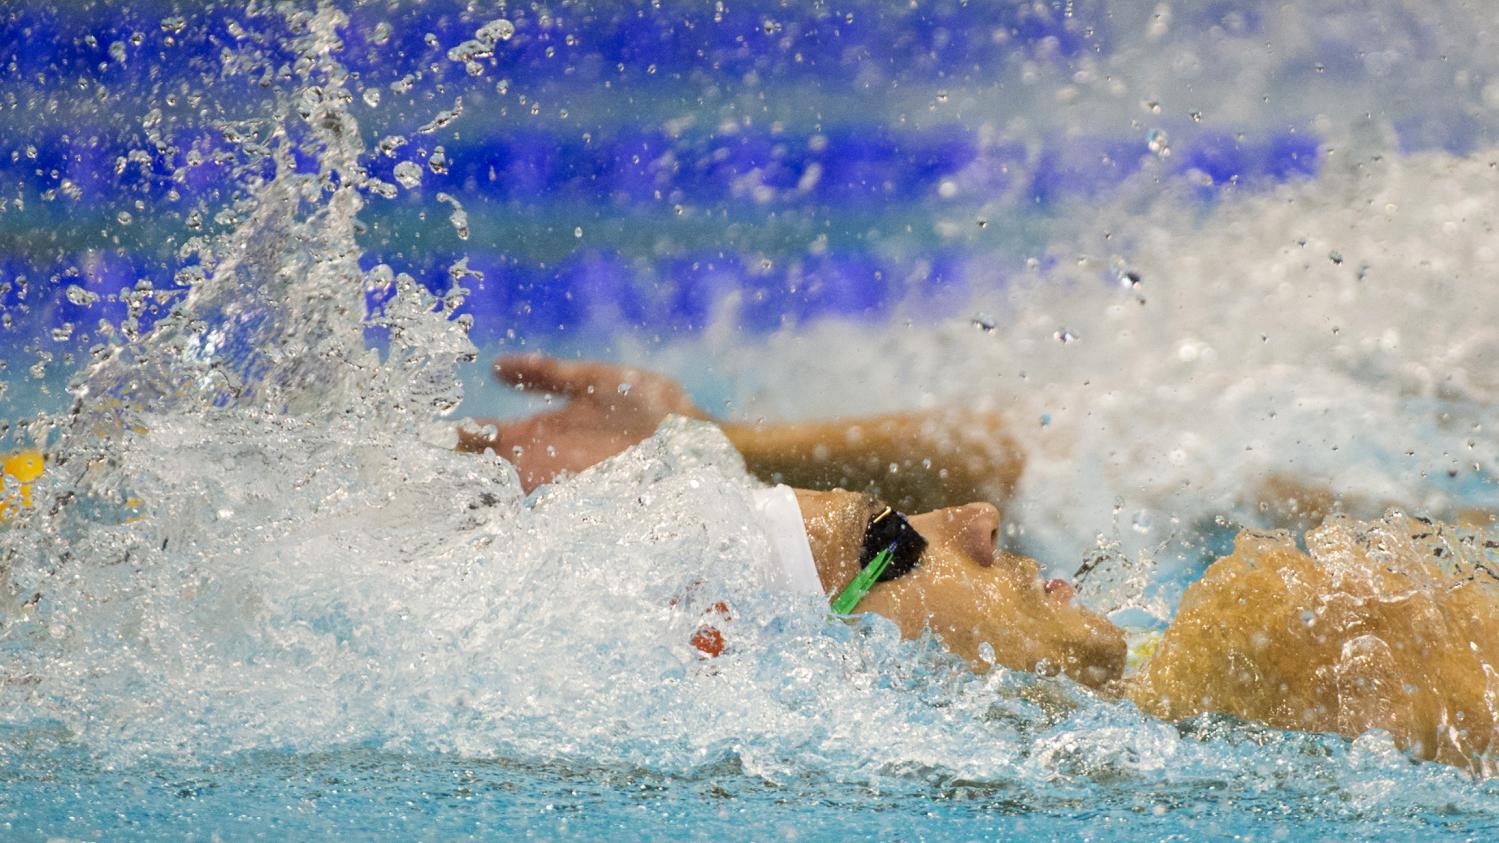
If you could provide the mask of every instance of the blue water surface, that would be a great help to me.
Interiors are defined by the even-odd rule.
[[[61,748],[12,757],[4,767],[0,827],[9,839],[332,839],[336,838],[469,839],[511,838],[649,840],[676,839],[825,840],[859,838],[919,840],[1026,839],[1145,840],[1486,839],[1499,830],[1499,791],[1491,784],[1444,804],[1396,798],[1374,806],[1353,807],[1332,781],[1288,782],[1283,788],[1248,791],[1232,781],[1167,784],[1122,781],[1081,784],[1059,781],[1052,788],[956,781],[889,780],[880,786],[808,780],[773,784],[746,774],[730,761],[691,777],[668,777],[650,772],[354,748],[307,754],[261,752],[201,765],[147,763],[122,769],[102,768],[75,750]],[[1419,784],[1424,771],[1412,769],[1408,777]],[[1314,756],[1327,748],[1308,742]],[[1486,807],[1472,802],[1487,793]]]

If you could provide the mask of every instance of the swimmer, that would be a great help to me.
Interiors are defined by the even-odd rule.
[[[776,486],[759,494],[763,513],[790,581],[800,580],[849,611],[878,613],[894,622],[906,638],[929,634],[980,671],[991,666],[1068,676],[1103,693],[1126,696],[1145,712],[1173,722],[1214,711],[1279,728],[1357,736],[1380,728],[1408,753],[1492,775],[1499,750],[1499,581],[1482,565],[1466,571],[1442,563],[1439,526],[1419,519],[1387,518],[1378,529],[1357,532],[1334,521],[1307,533],[1307,543],[1322,550],[1320,563],[1284,537],[1241,532],[1233,553],[1215,562],[1187,591],[1172,622],[1139,671],[1125,677],[1125,633],[1100,615],[1074,604],[1069,582],[1041,579],[1039,563],[997,548],[1002,509],[1024,463],[996,416],[972,410],[887,416],[844,422],[755,426],[720,424],[753,473]],[[562,408],[519,421],[472,421],[459,427],[459,448],[471,451],[490,449],[513,460],[527,490],[595,464],[645,439],[668,414],[708,419],[669,378],[635,369],[533,356],[508,356],[496,362],[496,375],[508,384],[569,398]],[[721,641],[693,642],[703,651],[720,649]]]

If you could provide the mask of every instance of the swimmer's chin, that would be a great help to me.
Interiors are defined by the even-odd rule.
[[[1055,636],[1045,648],[1050,654],[1037,658],[1032,664],[1019,666],[1042,676],[1064,675],[1079,684],[1115,696],[1122,685],[1128,650],[1125,632],[1102,616],[1088,609],[1061,603],[1061,612],[1072,617],[1060,620],[1055,628]]]
[[[1074,629],[1073,636],[1061,642],[1063,672],[1078,682],[1093,689],[1106,690],[1117,685],[1122,679],[1127,657],[1128,647],[1124,631],[1099,614],[1088,609],[1063,603],[1063,611],[1076,613],[1077,618],[1067,625]]]

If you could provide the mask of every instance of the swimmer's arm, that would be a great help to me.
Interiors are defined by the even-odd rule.
[[[471,419],[457,425],[457,450],[479,453],[490,450],[512,462],[526,491],[553,480],[560,473],[580,471],[623,451],[650,436],[668,415],[708,418],[690,400],[680,385],[663,375],[597,361],[568,361],[541,355],[507,355],[495,360],[494,377],[519,389],[563,397],[565,401],[558,409],[515,420]]]
[[[1024,462],[998,415],[976,411],[940,410],[801,423],[775,424],[721,423],[722,430],[744,457],[749,471],[764,481],[822,490],[837,488],[871,492],[904,511],[927,511],[974,501],[990,501],[1002,509],[1011,494]]]
[[[816,489],[843,488],[876,492],[896,506],[916,511],[981,500],[1004,504],[1023,465],[997,414],[946,410],[855,419],[786,424],[721,423],[725,434],[745,458],[749,471],[766,481]],[[708,420],[677,383],[663,375],[597,361],[565,361],[539,355],[503,356],[495,364],[496,378],[519,388],[567,397],[567,403],[557,410],[514,421],[476,420],[460,425],[458,449],[476,452],[491,449],[515,463],[526,489],[548,482],[561,472],[582,470],[643,440],[671,413]]]

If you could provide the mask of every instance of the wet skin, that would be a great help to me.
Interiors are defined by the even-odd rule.
[[[1042,582],[1036,561],[996,549],[1000,512],[988,503],[975,503],[909,516],[910,525],[929,542],[916,568],[901,577],[876,584],[856,610],[876,613],[893,620],[908,639],[930,631],[946,648],[970,662],[977,671],[991,667],[982,650],[986,642],[992,650],[993,664],[1017,670],[1064,674],[1095,688],[1120,677],[1126,652],[1123,633],[1099,615],[1072,604],[1072,588],[1061,581]],[[865,525],[885,506],[871,496],[840,491],[796,491],[823,587],[830,595],[839,592],[857,572]]]
[[[1461,576],[1443,563],[1452,556],[1425,553],[1404,537],[1439,530],[1427,522],[1389,518],[1377,523],[1331,521],[1306,535],[1307,544],[1319,549],[1316,559],[1298,549],[1288,537],[1241,533],[1232,554],[1215,562],[1188,590],[1169,629],[1128,692],[1143,711],[1173,722],[1206,712],[1226,713],[1279,728],[1339,733],[1351,738],[1379,728],[1410,754],[1493,775],[1499,767],[1489,754],[1499,746],[1499,627],[1499,581],[1480,571]]]

